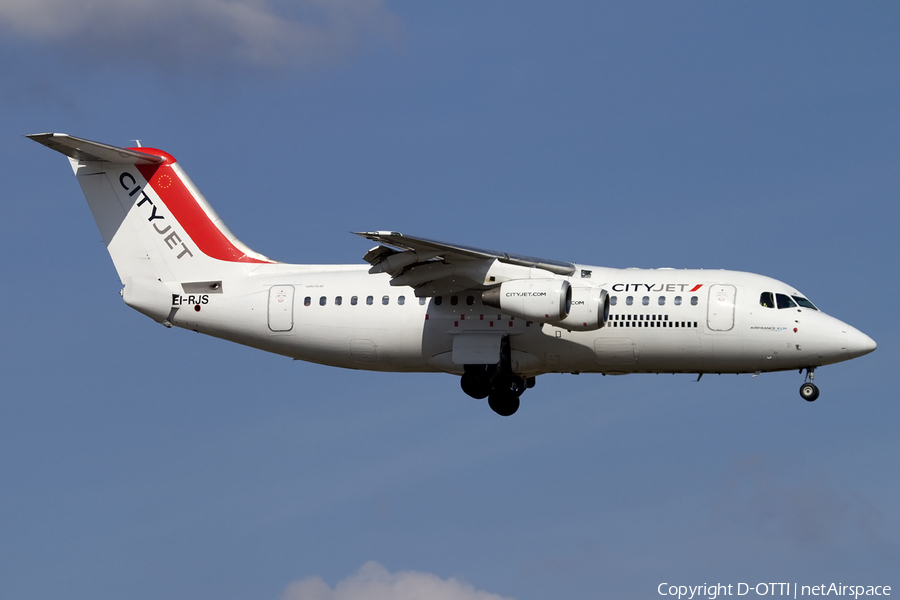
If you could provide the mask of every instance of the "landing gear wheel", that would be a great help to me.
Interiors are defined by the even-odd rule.
[[[803,399],[809,402],[815,401],[819,396],[819,390],[816,385],[810,382],[805,382],[800,388],[800,394]]]
[[[496,389],[490,393],[489,400],[489,405],[492,410],[499,415],[504,416],[511,416],[518,410],[520,403],[519,396],[504,389]]]
[[[461,378],[460,383],[462,390],[471,397],[477,399],[484,399],[489,395],[491,388],[491,380],[486,374],[469,372],[467,371]]]

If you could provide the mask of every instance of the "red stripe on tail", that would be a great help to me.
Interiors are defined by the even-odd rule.
[[[248,256],[230,241],[209,217],[171,166],[177,160],[166,152],[151,148],[141,147],[130,149],[166,158],[166,162],[161,165],[136,165],[137,169],[150,185],[201,252],[212,258],[229,262],[264,263],[269,262]]]

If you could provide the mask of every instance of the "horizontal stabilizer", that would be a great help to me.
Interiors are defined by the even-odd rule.
[[[69,157],[81,161],[100,161],[118,164],[147,165],[164,163],[165,159],[161,157],[133,150],[126,149],[82,139],[60,133],[29,134],[27,137]]]

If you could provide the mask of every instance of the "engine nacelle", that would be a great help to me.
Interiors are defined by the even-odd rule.
[[[495,288],[482,292],[482,301],[485,305],[497,308],[510,315],[539,323],[561,321],[568,316],[572,298],[572,289],[568,281],[560,279],[522,279],[505,282]]]
[[[553,322],[553,325],[570,330],[579,331],[590,331],[600,329],[606,325],[609,315],[609,296],[606,290],[594,287],[572,287],[572,301],[568,316],[562,320]]]

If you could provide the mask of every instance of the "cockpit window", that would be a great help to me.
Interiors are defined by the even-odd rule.
[[[818,311],[817,307],[812,304],[809,300],[803,297],[799,296],[791,296],[796,301],[798,305],[804,308],[807,308]]]
[[[775,308],[775,303],[772,292],[763,292],[760,297],[760,305],[767,308]]]
[[[788,296],[784,294],[776,294],[777,308],[779,309],[792,308],[797,306],[792,299]]]

